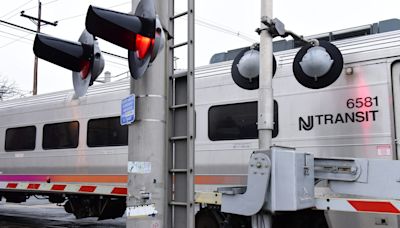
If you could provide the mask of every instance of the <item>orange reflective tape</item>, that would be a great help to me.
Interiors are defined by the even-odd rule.
[[[67,175],[55,175],[50,177],[50,182],[54,182],[75,183],[123,183],[127,183],[128,179],[128,175],[71,175],[65,176]]]

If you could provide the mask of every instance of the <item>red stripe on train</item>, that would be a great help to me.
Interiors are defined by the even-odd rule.
[[[51,188],[51,190],[59,191],[63,191],[66,187],[66,185],[53,185]]]
[[[31,189],[35,190],[39,189],[40,185],[41,184],[29,184],[27,188],[27,189]]]
[[[97,187],[95,186],[81,186],[79,190],[77,191],[82,192],[93,192],[95,191]]]
[[[112,190],[111,194],[127,195],[127,188],[117,187],[116,187]]]
[[[352,200],[348,200],[348,201],[357,211],[368,212],[372,212],[391,213],[400,213],[400,212],[393,204],[389,202],[371,201],[362,201]]]
[[[8,183],[6,187],[6,188],[10,188],[14,189],[17,188],[18,183]]]

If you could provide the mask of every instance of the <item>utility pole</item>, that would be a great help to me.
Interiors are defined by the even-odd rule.
[[[261,23],[260,44],[260,70],[259,79],[258,102],[258,120],[259,142],[259,150],[269,150],[272,144],[273,118],[273,91],[272,87],[273,67],[273,57],[272,37],[264,23]],[[261,0],[261,20],[267,19],[272,20],[273,0]],[[272,222],[271,215],[260,211],[260,214],[255,215],[252,219],[262,219],[264,222],[264,227],[268,228],[272,227]]]
[[[164,227],[166,198],[165,193],[166,183],[165,185],[167,134],[166,136],[167,96],[167,64],[168,60],[167,56],[168,50],[167,43],[165,43],[165,48],[160,52],[155,60],[140,80],[135,80],[131,78],[131,85],[130,90],[131,94],[135,94],[136,100],[136,118],[134,123],[129,126],[128,157],[128,166],[133,167],[128,174],[128,197],[127,204],[128,210],[132,208],[140,210],[152,210],[153,216],[132,217],[128,216],[126,227],[133,228],[151,227],[158,228]],[[168,14],[168,0],[157,0],[155,4],[161,24],[168,25],[169,21]],[[132,0],[132,9],[135,13],[139,0]]]
[[[46,21],[41,19],[41,16],[42,4],[40,0],[38,0],[38,16],[37,18],[30,16],[24,14],[24,11],[21,12],[21,16],[24,17],[25,17],[33,21],[37,25],[37,29],[36,32],[39,33],[40,33],[41,25],[46,25],[48,24],[53,26],[57,26],[57,20],[56,22],[52,22]],[[38,58],[39,57],[35,56],[34,61],[34,66],[33,85],[33,95],[37,95],[37,83],[38,65]]]
[[[38,58],[35,54],[34,61],[34,70],[33,87],[33,95],[37,95],[37,82],[38,64]],[[41,4],[40,0],[38,2],[38,16],[37,29],[37,33],[40,33],[41,23]]]

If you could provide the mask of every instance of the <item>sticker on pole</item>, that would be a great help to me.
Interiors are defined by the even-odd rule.
[[[149,162],[145,162],[133,161],[135,162],[129,161],[128,164],[128,173],[141,174],[146,174],[151,173],[151,163]]]
[[[133,94],[129,96],[121,101],[121,109],[120,124],[123,125],[127,125],[133,123],[135,119],[135,95]]]
[[[154,216],[158,214],[158,212],[156,209],[154,204],[151,204],[147,205],[141,205],[130,207],[127,208],[126,213],[127,217],[141,217]]]

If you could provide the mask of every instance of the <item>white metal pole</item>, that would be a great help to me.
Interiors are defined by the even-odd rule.
[[[266,26],[261,22],[260,45],[260,66],[259,85],[258,120],[259,142],[259,149],[267,149],[267,150],[271,147],[272,143],[271,144],[273,125],[273,92],[272,87],[273,65],[273,57],[272,37],[269,32],[265,30]],[[272,19],[272,4],[273,0],[261,0],[261,17],[267,17]]]
[[[266,29],[265,25],[261,22],[260,45],[260,71],[259,78],[258,121],[259,143],[259,150],[269,150],[272,144],[273,118],[273,92],[272,88],[273,66],[273,52],[272,37]],[[258,215],[253,215],[253,221],[258,220],[263,221],[256,224],[252,223],[253,227],[257,225],[257,228],[268,228],[272,227],[271,215],[261,211]],[[273,4],[273,0],[261,0],[261,18],[266,18],[272,19]]]
[[[135,172],[129,173],[128,184],[128,198],[127,203],[128,209],[147,202],[153,203],[157,213],[153,216],[144,216],[140,217],[128,216],[126,227],[133,228],[155,227],[160,228],[164,227],[165,213],[165,149],[167,144],[166,137],[167,83],[166,67],[167,65],[167,48],[164,48],[157,56],[153,63],[147,70],[143,78],[136,80],[131,79],[131,93],[136,94],[136,119],[134,123],[129,126],[128,157],[128,162],[136,163],[148,167],[142,172]],[[156,11],[162,24],[168,24],[168,1],[162,0],[155,0],[156,6]],[[134,13],[140,0],[132,0],[132,8]]]

